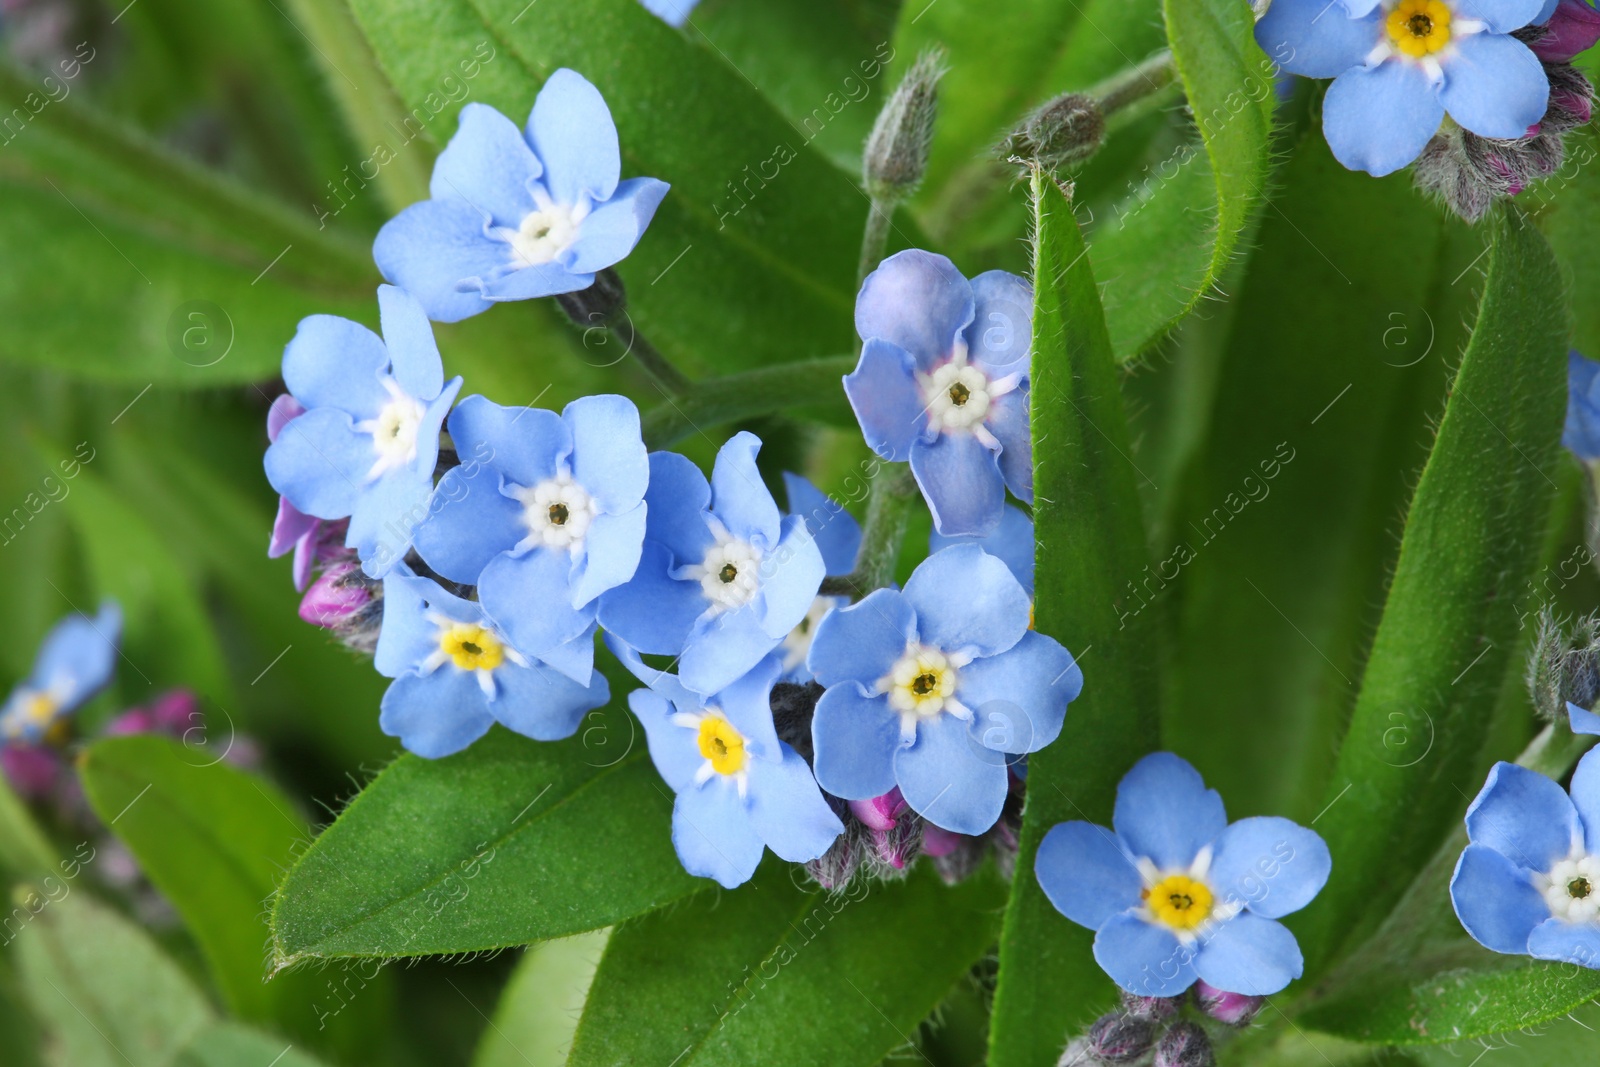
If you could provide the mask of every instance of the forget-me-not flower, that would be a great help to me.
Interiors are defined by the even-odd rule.
[[[755,667],[807,616],[824,576],[825,565],[819,546],[799,516],[782,517],[755,464],[761,441],[752,434],[740,431],[719,450],[710,482],[690,460],[673,453],[651,453],[646,538],[638,569],[630,581],[601,595],[598,616],[601,626],[641,653],[679,656],[678,672],[681,683],[696,693],[716,694]]]
[[[802,476],[786,471],[783,476],[787,493],[789,514],[800,518],[815,540],[823,559],[827,577],[840,577],[850,575],[855,568],[862,540],[862,529],[857,521],[844,506],[824,493]],[[849,602],[846,597],[818,595],[806,615],[783,640],[784,681],[809,682],[811,676],[805,664],[818,623],[831,611]]]
[[[106,601],[93,619],[78,615],[68,616],[55,625],[42,643],[30,674],[11,692],[0,712],[0,745],[36,745],[46,740],[55,726],[101,691],[111,681],[119,647],[122,622],[121,610],[115,602]]]
[[[1037,751],[1059,736],[1068,704],[1081,690],[1082,676],[1070,653],[1053,639],[1031,630],[1029,598],[1005,564],[975,545],[958,545],[934,554],[916,568],[903,590],[879,589],[852,606],[831,612],[820,624],[809,655],[809,668],[826,690],[816,706],[813,722],[816,778],[827,792],[851,801],[884,795],[898,785],[907,803],[931,823],[957,833],[981,835],[999,819],[1008,789],[1007,757]]]
[[[989,271],[968,281],[948,258],[921,250],[906,250],[888,258],[866,279],[856,302],[856,328],[864,343],[857,369],[842,380],[869,447],[886,460],[909,463],[940,531],[950,537],[991,533],[1000,521],[1007,487],[1022,500],[1032,501],[1032,469],[1028,400],[1031,342],[1032,289],[1024,278],[1002,271]]]
[[[1277,920],[1306,906],[1326,884],[1332,864],[1327,847],[1318,834],[1280,817],[1255,817],[1228,824],[1222,799],[1184,759],[1162,751],[1142,758],[1119,783],[1111,829],[1080,820],[1058,824],[1045,835],[1035,859],[1035,875],[1048,898],[1068,919],[1096,931],[1093,953],[1101,968],[1126,992],[1145,997],[1175,997],[1200,980],[1221,991],[1256,996],[1275,994],[1303,972],[1303,958],[1293,934]]]
[[[306,411],[282,424],[264,459],[270,484],[301,514],[327,520],[350,518],[345,544],[358,551],[367,575],[380,578],[406,555],[415,525],[426,515],[438,453],[440,428],[462,384],[459,376],[446,383],[431,325],[416,298],[387,284],[378,288],[383,339],[355,322],[331,315],[314,315],[302,320],[283,357],[283,376],[292,396]]]
[[[1336,159],[1349,168],[1384,176],[1415,161],[1447,115],[1469,132],[1492,139],[1522,139],[1545,115],[1550,89],[1542,64],[1526,44],[1509,34],[1548,17],[1557,0],[1275,0],[1255,29],[1257,41],[1286,71],[1314,78],[1334,78],[1323,104],[1323,131]]]
[[[670,25],[681,27],[686,21],[700,0],[640,0],[644,7]]]
[[[686,870],[732,889],[750,879],[767,848],[790,862],[805,862],[823,856],[845,828],[823,796],[804,758],[777,737],[770,706],[771,688],[783,669],[776,656],[765,657],[754,669],[711,697],[690,692],[675,676],[646,667],[634,652],[612,640],[610,645],[627,666],[651,688],[631,692],[628,704],[645,727],[649,751],[657,770],[676,794],[672,824],[673,844]]]
[[[462,107],[458,131],[436,161],[430,185],[431,199],[410,206],[382,227],[374,245],[374,258],[384,277],[416,294],[432,319],[452,323],[486,310],[494,302],[552,296],[589,288],[596,272],[625,259],[638,242],[669,187],[652,177],[620,181],[621,159],[616,127],[600,91],[575,71],[560,68],[539,92],[524,131],[491,106],[473,102]]]
[[[591,674],[597,597],[631,578],[637,568],[646,528],[645,492],[650,476],[637,407],[622,395],[597,395],[576,399],[561,412],[497,405],[480,396],[467,397],[451,413],[447,427],[463,462],[441,477],[431,513],[416,529],[415,546],[429,566],[450,581],[477,586],[482,607],[519,650],[570,670],[574,680],[587,683]],[[555,651],[570,644],[572,655]]]
[[[383,621],[374,660],[378,672],[393,679],[381,702],[380,727],[417,755],[435,759],[458,752],[486,733],[494,721],[536,740],[558,740],[574,734],[585,713],[609,702],[609,683],[596,671],[587,687],[521,653],[492,623],[479,604],[454,596],[429,579],[415,576],[400,566],[384,579]]]
[[[268,556],[274,559],[293,552],[292,578],[296,591],[305,591],[315,566],[326,555],[331,555],[330,547],[343,541],[344,529],[338,525],[301,512],[286,498],[281,495],[269,543]],[[284,426],[306,410],[291,394],[283,394],[275,399],[269,409],[267,423],[269,444],[276,441]]]
[[[1033,521],[1025,512],[1013,505],[1007,505],[1003,510],[999,524],[993,532],[981,537],[948,538],[934,529],[929,538],[930,554],[956,544],[974,543],[1006,564],[1031,599],[1034,594],[1035,554],[1035,538]]]
[[[1582,461],[1590,462],[1600,459],[1600,363],[1586,358],[1572,350],[1569,354],[1568,403],[1562,443]]]

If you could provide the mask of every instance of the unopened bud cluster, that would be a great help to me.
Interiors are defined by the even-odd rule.
[[[863,176],[868,194],[876,201],[899,203],[914,193],[926,172],[938,108],[938,85],[944,73],[942,50],[931,50],[924,53],[914,62],[881,111],[867,140],[863,156]]]
[[[1106,124],[1102,107],[1092,96],[1080,93],[1066,93],[1048,102],[1032,113],[1005,138],[998,150],[1000,158],[1038,164],[1048,170],[1070,168],[1087,160],[1099,150],[1105,140]]]
[[[1182,996],[1166,998],[1138,996],[1124,992],[1121,1007],[1096,1019],[1084,1036],[1070,1040],[1056,1067],[1093,1067],[1099,1065],[1151,1062],[1157,1067],[1214,1067],[1216,1058],[1211,1037],[1199,1023],[1179,1017],[1189,999],[1206,1018],[1235,1029],[1249,1025],[1264,1005],[1264,998],[1222,991],[1201,981]]]
[[[1547,607],[1540,614],[1525,674],[1529,695],[1538,716],[1546,722],[1566,722],[1568,703],[1592,710],[1600,693],[1600,616],[1590,615],[1576,619],[1569,627],[1561,624]]]

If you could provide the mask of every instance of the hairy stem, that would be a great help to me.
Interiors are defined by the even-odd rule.
[[[875,197],[871,201],[867,222],[864,230],[857,282],[858,288],[883,259],[891,224],[892,216],[896,205],[894,201]]]
[[[822,595],[842,595],[857,600],[876,589],[885,587],[893,582],[903,539],[912,508],[918,496],[918,489],[907,464],[893,464],[882,467],[872,483],[862,541],[854,572],[849,575],[825,580],[821,589]]]
[[[840,378],[855,368],[856,356],[837,356],[771,366],[693,383],[685,392],[648,411],[643,418],[644,439],[651,449],[667,448],[701,428],[796,408],[843,404]]]
[[[1138,64],[1114,75],[1089,90],[1089,94],[1095,98],[1108,119],[1115,114],[1161,92],[1176,81],[1177,73],[1172,52],[1168,49],[1164,49]]]

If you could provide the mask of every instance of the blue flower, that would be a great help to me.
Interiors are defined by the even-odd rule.
[[[1057,824],[1045,835],[1035,859],[1035,875],[1048,898],[1068,919],[1096,931],[1093,951],[1096,961],[1122,990],[1143,997],[1176,997],[1199,980],[1225,992],[1256,996],[1275,994],[1303,972],[1303,959],[1294,936],[1277,920],[1306,906],[1325,885],[1332,866],[1328,849],[1318,834],[1280,817],[1255,817],[1228,824],[1222,799],[1185,760],[1163,751],[1141,759],[1119,783],[1111,830],[1082,820]]]
[[[645,8],[671,25],[680,26],[686,22],[700,0],[640,0]]]
[[[609,702],[609,687],[603,676],[595,674],[587,687],[522,655],[489,620],[479,604],[452,595],[430,580],[413,575],[400,566],[384,579],[383,621],[374,660],[378,672],[393,679],[381,702],[380,727],[417,755],[435,759],[458,752],[485,734],[494,721],[536,740],[556,740],[573,735],[585,713]]]
[[[1012,505],[1007,505],[995,530],[986,536],[957,538],[947,537],[935,530],[929,535],[930,552],[937,552],[952,545],[964,543],[976,543],[986,552],[1004,562],[1031,599],[1034,594],[1035,552],[1034,522],[1024,511]]]
[[[946,257],[919,250],[906,250],[886,259],[866,280],[856,302],[856,327],[865,344],[856,370],[842,380],[867,442],[881,458],[909,463],[941,533],[951,536],[991,533],[1000,521],[1007,486],[1022,500],[1032,501],[1032,466],[1028,408],[1032,291],[1024,278],[994,270],[968,281]]]
[[[809,656],[809,668],[826,690],[815,710],[813,729],[817,780],[828,793],[853,801],[884,795],[898,785],[907,803],[927,820],[951,832],[973,835],[985,833],[1000,816],[1008,788],[1007,757],[1037,751],[1059,736],[1068,704],[1081,691],[1082,675],[1069,652],[1052,639],[1029,629],[1030,600],[1004,563],[973,545],[958,545],[931,556],[916,568],[903,590],[879,589],[851,607],[833,611],[820,624]]]
[[[650,471],[636,406],[624,396],[604,395],[580,398],[559,414],[541,409],[503,407],[476,395],[463,400],[449,416],[449,432],[463,462],[440,478],[431,514],[417,527],[414,543],[425,561],[443,578],[477,587],[483,609],[519,650],[569,668],[573,679],[587,684],[592,672],[593,631],[599,595],[631,578],[638,565],[646,527],[645,493]]]
[[[458,131],[438,158],[430,184],[431,199],[410,206],[382,227],[374,245],[373,256],[384,277],[416,294],[432,319],[451,323],[484,311],[494,302],[551,296],[589,288],[596,272],[623,260],[639,241],[669,186],[651,177],[619,182],[621,163],[617,131],[605,101],[594,86],[573,70],[561,69],[551,75],[537,97],[524,132],[492,106],[470,102],[461,109]]]
[[[1323,130],[1335,157],[1346,167],[1384,176],[1414,161],[1437,131],[1446,113],[1465,129],[1484,138],[1519,139],[1544,117],[1549,97],[1549,80],[1533,51],[1510,33],[1535,21],[1542,15],[1546,0],[1276,0],[1255,28],[1257,42],[1289,72],[1315,78],[1334,78],[1323,104]]]
[[[1511,763],[1498,762],[1465,815],[1469,844],[1460,857],[1449,888],[1458,919],[1473,938],[1490,950],[1600,969],[1600,751],[1591,751],[1580,761],[1571,779],[1570,796],[1553,779]],[[1590,725],[1574,714],[1574,728]]]
[[[1573,351],[1569,352],[1569,393],[1566,419],[1562,443],[1580,459],[1588,463],[1600,458],[1600,364]]]
[[[345,544],[358,551],[367,575],[379,578],[403,558],[410,546],[412,529],[427,513],[438,452],[440,428],[461,385],[459,376],[446,383],[430,323],[413,295],[390,286],[378,287],[383,339],[355,322],[327,314],[303,318],[283,357],[283,376],[293,398],[307,410],[283,424],[264,457],[269,482],[298,512],[324,520],[350,518]]]
[[[799,517],[815,540],[822,555],[827,577],[845,576],[854,572],[862,538],[861,526],[844,506],[822,492],[808,480],[797,474],[784,472],[790,514]],[[829,612],[848,603],[844,596],[816,596],[806,615],[783,640],[784,681],[799,683],[810,681],[812,677],[805,664],[817,626]]]
[[[13,690],[0,712],[0,745],[14,743],[34,746],[47,739],[50,729],[93,697],[110,682],[118,653],[122,623],[121,610],[115,602],[106,601],[93,619],[78,615],[69,616],[58,623],[44,639],[30,674]]]
[[[804,862],[823,856],[845,828],[823,796],[805,760],[777,736],[770,708],[770,691],[782,668],[776,657],[768,657],[711,699],[691,692],[673,675],[647,668],[631,650],[612,640],[608,643],[629,668],[651,687],[630,693],[629,706],[645,727],[650,754],[659,773],[676,794],[672,826],[673,844],[686,870],[732,889],[750,879],[767,847],[784,860]]]
[[[1570,727],[1574,733],[1588,735],[1600,735],[1600,716],[1568,701],[1567,706]]]
[[[646,538],[639,566],[631,581],[601,595],[598,616],[601,626],[641,653],[679,656],[679,678],[691,691],[707,695],[717,693],[754,668],[806,617],[824,577],[825,564],[816,540],[798,516],[782,517],[756,466],[759,438],[741,431],[719,450],[710,483],[693,463],[677,453],[651,453]]]

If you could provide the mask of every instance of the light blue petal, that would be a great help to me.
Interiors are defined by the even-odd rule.
[[[571,556],[565,549],[537,548],[519,557],[501,554],[490,561],[483,570],[479,582],[479,596],[485,610],[522,653],[541,657],[582,634],[595,619],[595,607],[573,608],[570,588]]]
[[[993,377],[1019,371],[1027,373],[1031,351],[1031,318],[1034,299],[1031,284],[1024,278],[1006,271],[992,270],[978,275],[971,280],[975,316],[965,332],[970,360]]]
[[[598,89],[577,72],[563,67],[551,75],[539,92],[527,125],[528,139],[545,167],[544,183],[557,204],[574,205],[586,194],[596,201],[608,201],[616,190],[621,169],[618,134],[608,107]]]
[[[569,270],[578,273],[593,273],[616,264],[629,255],[641,238],[670,187],[666,183],[653,178],[643,177],[630,179],[619,184],[613,197],[590,214],[581,222],[578,239],[562,256]]]
[[[762,560],[759,569],[758,613],[766,634],[780,641],[804,620],[820,589],[827,570],[820,549],[800,518],[792,516],[781,520],[781,540]]]
[[[540,662],[581,685],[588,686],[594,682],[594,644],[598,626],[592,622],[585,632],[536,656]]]
[[[31,688],[51,690],[59,702],[58,714],[69,712],[90,699],[110,682],[116,665],[122,629],[122,609],[113,601],[105,601],[93,619],[80,615],[69,615],[54,626],[41,645],[29,681]]]
[[[1529,951],[1529,937],[1534,928],[1551,917],[1550,909],[1526,872],[1504,856],[1486,846],[1473,844],[1463,851],[1450,882],[1450,896],[1457,917],[1468,934],[1491,951],[1523,955]]]
[[[975,742],[994,751],[1015,754],[1035,752],[1056,740],[1062,729],[1069,702],[1077,697],[1082,687],[1082,674],[1071,654],[1054,639],[1030,630],[1011,648],[999,655],[978,659],[959,670],[956,697],[974,713],[970,730]]]
[[[780,513],[770,491],[763,482],[755,460],[761,446],[761,440],[749,431],[741,431],[728,440],[718,452],[711,480],[711,510],[734,537],[750,542],[765,552],[777,544],[780,536]]]
[[[931,443],[917,442],[912,446],[910,459],[911,469],[933,516],[936,528],[942,533],[952,536],[989,534],[996,528],[1005,502],[1004,482],[995,452],[969,432],[939,433]]]
[[[373,244],[373,258],[385,280],[416,295],[432,321],[456,322],[486,310],[491,304],[479,293],[478,280],[506,269],[511,261],[510,245],[485,233],[485,222],[478,210],[461,201],[431,200],[413,204],[383,225]]]
[[[750,816],[733,783],[718,776],[698,787],[691,786],[679,793],[674,808],[672,824],[673,843],[684,868],[692,875],[713,879],[725,888],[736,888],[752,876],[762,856],[765,845],[751,824]]]
[[[1094,959],[1113,981],[1126,992],[1145,997],[1174,997],[1188,989],[1196,980],[1192,950],[1184,948],[1172,932],[1127,913],[1112,916],[1098,931],[1093,946]]]
[[[691,787],[695,776],[706,759],[698,751],[697,732],[674,724],[670,721],[675,711],[665,698],[650,689],[638,689],[628,694],[629,706],[645,728],[648,748],[657,771],[676,794]]]
[[[384,593],[382,623],[375,651],[374,666],[385,677],[395,678],[414,670],[437,648],[436,627],[425,618],[425,590],[434,583],[412,576],[401,566],[390,572],[383,581]]]
[[[1600,735],[1600,716],[1590,711],[1583,709],[1568,701],[1567,706],[1570,728],[1576,733],[1586,735]]]
[[[413,543],[422,557],[435,572],[448,580],[475,586],[483,570],[494,557],[515,547],[527,533],[521,506],[499,492],[500,474],[492,468],[481,465],[453,467],[440,478],[427,517],[414,530]]]
[[[540,741],[553,741],[573,736],[587,712],[606,705],[610,698],[609,684],[602,674],[593,671],[590,685],[582,685],[558,672],[535,664],[525,668],[508,664],[493,672],[498,693],[488,706],[495,719],[511,730]]]
[[[617,514],[630,511],[643,500],[649,484],[650,462],[642,437],[639,412],[632,400],[620,395],[606,394],[582,397],[568,404],[561,416],[572,437],[572,475],[604,513]]]
[[[1212,843],[1228,827],[1222,797],[1214,790],[1207,789],[1199,773],[1189,763],[1171,753],[1157,752],[1140,759],[1118,785],[1113,824],[1128,851],[1137,858],[1148,858],[1161,870],[1187,869],[1202,848]]]
[[[1303,973],[1303,957],[1293,934],[1279,922],[1245,911],[1211,931],[1203,939],[1193,965],[1199,978],[1217,989],[1250,996],[1266,996],[1279,992]]]
[[[644,7],[670,25],[677,27],[683,25],[688,19],[699,0],[641,0]]]
[[[660,544],[647,540],[642,549],[639,565],[631,580],[600,595],[597,607],[597,616],[602,627],[639,651],[648,654],[678,655],[683,649],[697,620],[708,606],[698,582],[670,578],[671,556]]]
[[[264,466],[270,485],[301,512],[325,519],[337,519],[349,516],[363,492],[367,476],[377,457],[371,435],[356,431],[350,416],[339,408],[319,406],[289,422],[265,453]]]
[[[987,755],[968,739],[967,723],[946,713],[919,723],[914,745],[896,750],[894,759],[896,780],[909,806],[930,822],[951,832],[976,836],[987,832],[1000,817],[1008,790],[1008,775],[1004,761]]]
[[[379,285],[378,292],[381,325],[392,374],[397,384],[411,397],[424,401],[432,400],[442,391],[444,380],[442,362],[429,320],[420,302],[408,292],[390,285]]]
[[[586,289],[594,283],[593,273],[575,273],[558,260],[541,264],[522,267],[484,278],[480,290],[485,299],[496,302],[526,300],[558,295]]]
[[[1041,841],[1035,859],[1035,873],[1041,887],[1056,909],[1073,922],[1096,930],[1117,914],[1141,906],[1143,881],[1135,866],[1123,852],[1115,835],[1108,829],[1083,821],[1070,821],[1053,826]]]
[[[797,474],[783,472],[789,513],[802,519],[807,529],[816,541],[829,576],[848,575],[854,568],[862,537],[862,527],[844,506],[823,493],[808,480]]]
[[[707,524],[706,513],[710,506],[711,492],[709,482],[691,461],[677,453],[657,452],[650,454],[650,483],[645,497],[649,509],[647,537],[669,549],[677,563],[700,564],[715,539]]]
[[[913,375],[914,358],[903,349],[876,338],[866,340],[856,370],[843,378],[843,386],[869,447],[881,458],[894,462],[905,462],[910,459],[913,444],[921,440],[927,429],[925,405]]]
[[[567,424],[554,412],[545,409],[501,406],[479,395],[472,395],[462,400],[449,417],[449,431],[464,465],[476,464],[505,474],[509,481],[519,486],[531,488],[556,475],[573,451],[573,440]]]
[[[1275,0],[1254,29],[1258,45],[1281,67],[1291,73],[1318,79],[1335,78],[1347,70],[1363,65],[1367,56],[1378,43],[1383,30],[1378,12],[1369,9],[1355,18],[1336,0]]]
[[[1600,969],[1600,927],[1592,923],[1576,924],[1556,918],[1550,918],[1534,928],[1529,937],[1527,951],[1535,958],[1569,963],[1590,969]]]
[[[1534,25],[1543,25],[1550,20],[1559,4],[1559,0],[1544,0],[1538,12],[1531,21]]]
[[[824,799],[808,764],[787,744],[781,746],[781,762],[757,762],[749,765],[748,806],[750,824],[771,850],[782,859],[792,862],[805,862],[822,856],[845,830],[843,824]]]
[[[947,257],[917,249],[908,249],[887,258],[866,279],[857,298],[855,317],[857,331],[862,340],[879,339],[887,341],[910,353],[919,369],[925,372],[951,355],[956,339],[974,318],[974,300],[972,286]]]
[[[915,612],[900,591],[880,588],[853,605],[836,609],[824,617],[818,625],[808,656],[808,668],[820,684],[828,688],[847,681],[856,683],[869,691],[886,676],[917,634]]]
[[[1524,868],[1539,872],[1547,871],[1556,860],[1567,856],[1575,843],[1583,841],[1583,828],[1572,802],[1556,781],[1531,770],[1504,761],[1494,764],[1484,786],[1467,810],[1465,821],[1470,841],[1492,848]]]
[[[1327,882],[1332,867],[1328,847],[1318,834],[1282,817],[1252,817],[1231,824],[1217,838],[1208,878],[1219,901],[1244,905],[1257,914],[1274,920],[1306,907]]]
[[[1585,832],[1586,850],[1592,854],[1600,854],[1600,749],[1591,749],[1579,762],[1570,782],[1570,798]]]
[[[1026,513],[1014,506],[1008,504],[1002,513],[999,525],[993,533],[979,538],[951,538],[932,530],[929,541],[930,554],[957,544],[973,543],[1004,562],[1030,597],[1034,596],[1035,552],[1034,524]]]
[[[1569,355],[1569,390],[1567,414],[1562,440],[1564,446],[1586,461],[1600,458],[1600,409],[1593,394],[1594,385],[1600,373],[1600,364],[1572,351]]]
[[[363,571],[370,578],[382,578],[394,567],[400,564],[411,547],[411,537],[416,522],[427,515],[431,505],[432,480],[410,470],[391,473],[372,484],[357,501],[349,522],[345,546],[357,549]]]
[[[294,398],[306,409],[335,407],[361,419],[375,414],[388,397],[380,380],[391,359],[381,339],[365,326],[337,316],[319,314],[302,318],[284,353],[282,368],[285,384]]]
[[[782,671],[782,660],[770,655],[745,674],[709,698],[694,698],[698,707],[709,705],[719,708],[734,727],[745,739],[748,753],[758,761],[778,761],[781,757],[780,744],[774,724],[770,701],[771,690]]]
[[[1459,17],[1480,20],[1486,23],[1491,34],[1508,34],[1525,26],[1543,21],[1540,17],[1545,6],[1545,0],[1461,0],[1456,10]],[[1467,38],[1457,37],[1455,43],[1460,44]],[[1471,36],[1487,36],[1485,33]]]
[[[699,621],[691,633],[679,660],[679,678],[687,688],[704,696],[718,693],[752,669],[781,643],[782,637],[773,637],[766,631],[752,604]]]
[[[583,556],[571,587],[571,602],[576,608],[588,605],[604,592],[624,584],[634,576],[640,562],[647,523],[647,506],[641,502],[629,511],[619,514],[599,514],[592,518],[584,540]]]
[[[956,545],[926,558],[908,579],[903,594],[917,615],[918,636],[923,643],[948,652],[967,650],[984,657],[996,655],[1014,646],[1029,629],[1031,608],[1028,596],[1003,562],[984,552],[976,544]]]
[[[486,733],[494,720],[487,707],[485,696],[473,674],[447,665],[428,675],[405,674],[396,679],[387,689],[381,702],[380,727],[385,734],[399,738],[405,748],[417,755],[432,759],[448,756],[464,749]]]
[[[1033,500],[1033,465],[1029,403],[1030,387],[1026,383],[994,401],[985,424],[1001,445],[998,464],[1004,483],[1019,499],[1031,504]]]
[[[493,107],[477,102],[467,102],[460,111],[458,129],[436,161],[430,182],[430,194],[435,200],[462,201],[490,218],[493,225],[516,229],[526,215],[536,208],[529,184],[542,176],[543,168],[514,122]]]
[[[1392,58],[1372,68],[1354,67],[1338,76],[1328,90],[1323,105],[1323,132],[1334,155],[1345,167],[1382,177],[1414,162],[1442,122],[1445,108],[1421,67]]]
[[[1539,60],[1524,42],[1494,33],[1478,33],[1454,40],[1454,54],[1443,66],[1445,79],[1440,98],[1450,117],[1466,129],[1483,137],[1511,139],[1525,137],[1528,129],[1542,120],[1549,101],[1549,81]],[[1507,0],[1474,0],[1474,3],[1494,6]]]
[[[865,800],[887,793],[895,787],[894,752],[900,745],[900,722],[883,697],[865,698],[852,684],[830,687],[817,702],[812,725],[815,774],[821,787],[831,794],[849,800]]]

